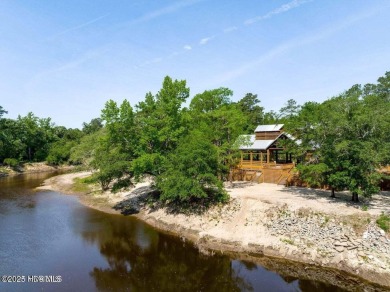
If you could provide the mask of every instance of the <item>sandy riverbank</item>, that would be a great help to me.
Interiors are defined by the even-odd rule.
[[[382,212],[390,212],[390,193],[386,192],[376,195],[366,211],[361,210],[362,205],[351,204],[349,194],[338,194],[338,198],[330,200],[328,192],[294,187],[289,188],[271,184],[254,184],[236,183],[227,190],[231,197],[230,203],[223,206],[216,206],[202,215],[169,214],[166,209],[143,206],[136,216],[142,220],[162,230],[192,241],[203,251],[237,252],[244,256],[255,257],[262,255],[285,259],[316,266],[341,270],[375,283],[390,287],[390,237],[376,226],[375,219]],[[129,191],[113,194],[108,192],[101,194],[92,191],[91,193],[79,192],[81,202],[91,207],[110,213],[120,213],[112,208],[116,204],[138,195]],[[61,175],[51,178],[40,189],[49,189],[67,193],[75,193],[73,186],[73,179],[88,176],[88,172]],[[136,187],[147,186],[148,181]]]
[[[44,162],[33,162],[31,163],[24,163],[23,165],[16,168],[8,167],[4,166],[0,167],[0,177],[3,176],[15,175],[31,173],[53,172],[54,171],[64,171],[71,170],[75,168],[74,166],[67,165],[55,166],[49,165]]]

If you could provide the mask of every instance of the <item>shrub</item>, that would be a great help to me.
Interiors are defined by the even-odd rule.
[[[218,179],[218,153],[216,147],[210,142],[199,132],[193,132],[185,139],[181,140],[178,147],[174,153],[169,156],[166,165],[166,169],[162,174],[157,177],[156,184],[157,189],[161,192],[161,200],[167,202],[175,203],[183,208],[187,206],[195,206],[200,204],[207,205],[210,203],[223,202],[228,201],[228,195],[223,189],[222,184]]]
[[[377,225],[386,232],[389,231],[390,227],[390,217],[382,212],[382,213],[376,221]]]
[[[3,164],[11,167],[17,167],[19,165],[19,161],[17,159],[13,158],[6,158],[5,160],[4,158]]]

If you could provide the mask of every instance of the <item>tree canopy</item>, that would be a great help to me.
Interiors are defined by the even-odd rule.
[[[287,121],[288,131],[303,142],[299,147],[303,152],[312,150],[313,154],[312,160],[298,167],[308,183],[312,185],[319,184],[331,186],[332,190],[349,190],[352,194],[352,201],[358,201],[359,194],[368,197],[379,191],[378,185],[381,176],[378,170],[381,166],[389,164],[390,137],[389,133],[390,119],[390,103],[389,86],[390,75],[388,71],[385,76],[378,79],[378,84],[355,85],[343,93],[320,104],[311,102],[305,103],[300,110]],[[316,167],[323,164],[321,168]]]
[[[232,90],[223,87],[204,91],[195,95],[189,103],[190,90],[185,80],[175,80],[167,76],[163,80],[161,88],[156,94],[149,92],[139,104],[132,105],[126,100],[119,103],[113,100],[107,100],[100,116],[82,125],[82,130],[57,126],[48,118],[39,118],[32,113],[13,119],[6,118],[7,111],[0,105],[0,161],[47,161],[52,164],[72,163],[85,165],[96,171],[94,177],[104,189],[108,189],[112,182],[124,187],[133,178],[137,179],[146,173],[156,177],[156,187],[161,193],[161,201],[182,202],[225,200],[226,196],[222,188],[222,182],[227,179],[230,168],[237,163],[239,155],[236,144],[239,135],[252,133],[256,126],[261,124],[284,123],[287,132],[300,141],[299,145],[286,142],[285,147],[297,157],[306,157],[298,167],[301,178],[308,186],[328,186],[334,191],[349,190],[356,202],[359,195],[369,197],[378,190],[378,182],[382,178],[378,170],[381,166],[390,164],[390,71],[375,84],[355,85],[344,92],[321,103],[309,101],[301,105],[291,98],[277,111],[265,111],[257,95],[249,92],[235,103]]]

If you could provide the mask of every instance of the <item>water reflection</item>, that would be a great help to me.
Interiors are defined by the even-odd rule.
[[[315,290],[320,291],[343,291],[330,285],[308,281],[302,281],[295,278],[284,278],[278,274],[253,263],[244,261],[232,260],[225,256],[216,255],[211,257],[200,254],[196,248],[190,243],[183,242],[174,237],[157,232],[141,222],[132,218],[104,214],[95,212],[88,212],[88,216],[82,219],[82,227],[77,223],[77,231],[88,244],[95,244],[99,247],[100,253],[107,259],[108,267],[95,266],[90,272],[98,289],[102,291],[173,291],[177,290],[182,291],[311,291]],[[95,228],[99,221],[99,231]]]
[[[127,289],[131,291],[174,291],[180,287],[180,291],[233,291],[240,291],[239,283],[243,281],[236,276],[227,257],[207,257],[200,254],[191,244],[187,244],[169,236],[159,233],[137,220],[116,216],[109,216],[102,220],[103,225],[99,232],[88,232],[91,222],[97,222],[100,214],[95,213],[85,222],[87,226],[80,233],[85,240],[90,243],[96,243],[99,247],[101,253],[106,258],[109,268],[94,267],[89,274],[95,279],[97,289],[104,291],[109,290],[122,291]],[[250,284],[244,284],[249,288]]]
[[[177,238],[158,232],[147,225],[133,218],[120,215],[109,215],[80,205],[75,197],[62,195],[55,192],[32,192],[31,188],[38,186],[46,176],[41,174],[28,179],[21,177],[0,180],[0,272],[10,274],[61,275],[64,281],[59,284],[46,284],[26,283],[16,286],[5,286],[0,283],[0,290],[25,291],[68,291],[72,290],[97,291],[301,291],[337,291],[337,287],[318,282],[297,279],[297,277],[286,278],[259,265],[244,261],[234,260],[226,256],[217,255],[209,257],[201,254],[191,243],[181,241]]]

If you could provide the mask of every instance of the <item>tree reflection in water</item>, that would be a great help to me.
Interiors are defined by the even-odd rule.
[[[265,291],[301,291],[298,279],[285,280],[278,274],[253,263],[233,260],[226,256],[217,255],[207,256],[202,254],[190,243],[184,242],[177,238],[156,231],[147,225],[133,218],[109,215],[98,212],[89,212],[89,217],[82,220],[86,225],[79,231],[86,242],[99,245],[100,253],[107,259],[108,267],[94,267],[90,274],[93,279],[98,290],[105,291],[210,291]]]
[[[158,233],[142,223],[135,220],[126,220],[122,217],[122,221],[127,221],[124,228],[123,224],[110,223],[105,225],[104,232],[82,234],[89,241],[95,241],[99,243],[101,253],[107,260],[109,268],[95,267],[90,274],[95,280],[98,290],[104,290],[157,291],[172,291],[176,290],[183,291],[239,291],[243,288],[251,289],[250,285],[236,276],[227,257],[216,256],[210,257],[200,254],[192,245],[166,235]]]

